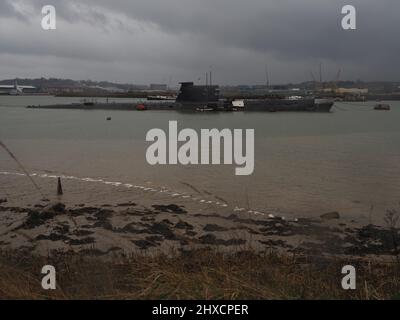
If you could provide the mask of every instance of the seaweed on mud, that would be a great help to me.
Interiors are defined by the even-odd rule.
[[[70,226],[66,224],[60,224],[55,227],[54,226],[54,231],[55,231],[60,234],[68,234],[70,230]]]
[[[114,228],[111,223],[107,220],[100,220],[96,222],[92,225],[92,228],[101,228],[106,230],[113,231],[114,229]]]
[[[49,220],[53,219],[57,214],[56,212],[48,211],[41,212],[33,210],[32,210],[28,212],[28,216],[24,223],[20,226],[15,229],[16,230],[21,229],[30,230],[28,229],[33,229],[40,226],[44,224]]]
[[[52,233],[49,235],[42,235],[44,234],[39,235],[34,239],[37,240],[42,240],[59,241],[64,241],[66,242],[71,239],[65,235],[56,233]]]
[[[164,240],[165,239],[161,236],[150,236],[145,238],[147,239],[145,240],[152,242],[160,242]]]
[[[65,212],[65,208],[66,208],[65,204],[61,203],[57,203],[52,206],[51,206],[50,210],[51,210],[57,213],[63,213]]]
[[[194,228],[193,226],[186,222],[180,220],[179,222],[175,224],[175,228],[180,229],[189,230],[193,230]]]
[[[203,229],[204,231],[209,232],[219,232],[228,231],[229,229],[220,226],[215,224],[207,224]]]
[[[79,237],[82,237],[94,234],[94,232],[93,231],[85,230],[77,230],[72,234]]]
[[[85,237],[87,238],[79,239],[69,239],[68,244],[73,245],[80,245],[91,244],[95,243],[95,239],[91,237]]]
[[[87,237],[82,239],[73,239],[63,234],[55,233],[54,232],[49,235],[42,235],[44,234],[39,235],[34,239],[37,240],[43,240],[58,241],[62,241],[70,245],[78,245],[91,244],[95,243],[95,239],[91,237]]]
[[[115,205],[118,207],[128,207],[137,206],[137,204],[132,202],[128,202],[126,203],[122,203]]]
[[[138,229],[137,226],[139,224],[135,223],[131,223],[126,225],[122,228],[118,229],[114,229],[115,232],[122,233],[140,234],[143,234],[148,232],[144,229]]]
[[[198,234],[197,233],[193,231],[187,230],[185,234],[188,236],[193,237],[194,237]]]
[[[345,238],[351,245],[347,250],[348,254],[364,255],[369,254],[376,254],[378,255],[387,254],[389,255],[396,254],[396,248],[394,244],[394,241],[400,242],[400,236],[399,229],[393,230],[372,225],[368,225],[361,228],[355,230],[355,234],[353,236],[349,235]]]
[[[166,213],[185,214],[188,212],[182,207],[174,204],[169,204],[171,205],[154,205],[152,206],[155,210]]]
[[[153,217],[143,217],[139,220],[146,222],[151,222],[155,221],[155,218]]]
[[[258,241],[261,243],[269,247],[289,248],[292,248],[292,246],[287,244],[287,243],[281,240],[276,240],[268,239],[270,240],[262,241]]]
[[[80,216],[84,214],[93,214],[99,211],[99,210],[103,210],[96,207],[81,207],[77,209],[70,209],[69,212],[72,216]]]
[[[151,247],[155,247],[158,245],[153,242],[146,240],[132,240],[132,244],[133,243],[142,250],[145,250]]]
[[[95,223],[89,228],[102,228],[106,230],[112,230],[114,229],[112,225],[108,219],[112,216],[113,212],[112,210],[100,209],[96,208],[98,209],[96,211],[92,210],[90,210],[90,214],[93,216],[87,217],[87,220],[91,221],[95,221]],[[80,210],[82,209],[77,209]]]
[[[240,239],[228,239],[230,240],[217,239],[215,235],[211,234],[207,234],[203,236],[199,238],[199,239],[202,244],[213,245],[232,246],[242,245],[246,243],[246,240]]]
[[[160,223],[156,223],[148,227],[148,233],[153,234],[159,234],[163,236],[164,236],[165,239],[170,240],[178,240],[177,236],[175,235],[167,224],[162,222]]]

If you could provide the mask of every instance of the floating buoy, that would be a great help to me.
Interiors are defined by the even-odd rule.
[[[146,110],[146,106],[143,104],[140,104],[136,105],[136,110],[141,111],[142,111]]]

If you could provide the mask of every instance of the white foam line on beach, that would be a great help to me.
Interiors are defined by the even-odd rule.
[[[75,176],[63,175],[51,175],[44,173],[43,174],[37,173],[33,173],[29,176],[35,177],[53,179],[57,179],[59,178],[67,180],[76,180],[86,182],[100,183],[117,187],[121,186],[129,189],[132,188],[139,189],[145,192],[156,192],[160,193],[167,194],[174,198],[179,197],[186,199],[190,199],[194,202],[197,202],[203,204],[213,204],[220,207],[224,208],[228,208],[228,204],[215,201],[207,200],[192,196],[185,193],[179,193],[172,191],[165,187],[157,188],[147,187],[149,186],[134,185],[129,183],[125,183],[112,181],[108,181],[101,179],[89,178],[91,177],[80,178]],[[276,216],[272,214],[268,214],[263,212],[251,210],[247,210],[247,213],[257,215],[267,216],[270,219],[274,219],[279,218],[283,220],[288,220],[283,216]],[[27,176],[23,173],[3,171],[0,171],[0,175]],[[235,212],[243,212],[247,209],[236,206],[233,210]],[[296,218],[291,221],[297,222],[300,221]]]

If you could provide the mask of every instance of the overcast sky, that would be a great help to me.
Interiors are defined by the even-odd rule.
[[[310,70],[318,77],[319,63],[323,63],[323,80],[330,80],[335,78],[339,68],[343,69],[341,79],[386,80],[400,80],[400,17],[400,0],[159,0],[0,0],[0,79],[19,77],[52,77],[101,80],[141,84],[170,82],[172,86],[180,81],[204,80],[206,71],[212,68],[215,82],[222,84],[265,84],[265,64],[270,72],[271,83],[299,82],[313,79]],[[357,10],[357,31],[346,31],[341,28],[341,7],[347,4],[353,4]],[[47,4],[55,5],[57,15],[57,30],[45,31],[41,28],[41,7]]]

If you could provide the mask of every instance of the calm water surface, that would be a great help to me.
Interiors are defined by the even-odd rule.
[[[295,216],[312,216],[331,211],[339,211],[342,215],[360,220],[367,219],[372,205],[375,217],[382,218],[386,209],[400,206],[400,102],[391,102],[392,112],[380,112],[372,110],[374,102],[350,104],[338,103],[330,114],[306,113],[232,113],[210,114],[184,114],[176,112],[158,112],[59,110],[26,109],[25,105],[31,105],[76,102],[82,100],[71,98],[37,97],[22,96],[18,97],[0,96],[0,137],[30,170],[40,172],[48,171],[83,177],[102,178],[129,183],[150,183],[156,186],[165,186],[178,191],[198,191],[225,199],[230,205],[247,206],[259,210],[271,209]],[[177,120],[180,128],[255,128],[255,170],[252,176],[245,177],[234,176],[234,166],[150,166],[146,163],[145,154],[147,146],[145,139],[147,131],[153,128],[167,129],[169,120]],[[0,150],[0,170],[19,170],[6,153]],[[134,99],[118,99],[128,102],[134,103]],[[108,116],[112,116],[112,121],[105,121]]]

